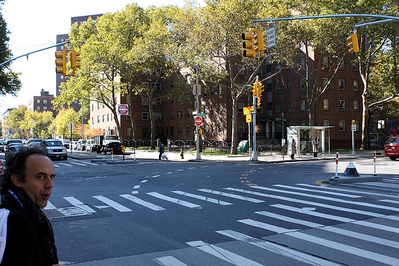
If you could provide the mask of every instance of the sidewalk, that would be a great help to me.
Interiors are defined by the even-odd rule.
[[[200,155],[201,160],[196,160],[196,154],[184,154],[184,159],[182,159],[178,152],[164,152],[168,158],[168,161],[177,162],[198,162],[205,161],[203,162],[232,163],[271,163],[294,162],[302,161],[323,160],[336,160],[336,153],[326,154],[318,153],[318,157],[314,157],[313,154],[296,155],[293,161],[289,155],[287,155],[264,153],[258,153],[258,161],[252,161],[248,154],[244,155],[218,156],[220,155]],[[136,154],[132,151],[127,151],[124,156],[120,155],[113,155],[113,163],[133,163],[145,160],[158,160],[159,156],[159,152],[151,151],[136,150]],[[73,151],[71,155],[69,151],[68,156],[75,159],[87,159],[112,162],[112,157],[110,154],[106,155],[87,152]],[[366,158],[373,159],[374,155],[374,151],[356,151],[356,155],[351,155],[351,152],[343,152],[338,155],[339,159],[353,159]],[[377,157],[385,156],[377,152]]]

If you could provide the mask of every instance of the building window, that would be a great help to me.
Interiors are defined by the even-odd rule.
[[[190,117],[191,113],[192,115],[191,108],[187,108],[186,111],[186,116],[187,118]]]
[[[303,111],[305,110],[305,100],[301,100],[300,103],[300,110]]]
[[[305,67],[305,58],[300,58],[299,61],[300,66],[303,70]]]
[[[300,81],[300,90],[304,90],[305,88],[305,81],[306,80],[302,79]]]
[[[359,84],[357,80],[353,80],[353,91],[358,91],[359,89]]]
[[[127,127],[126,129],[127,133],[127,137],[132,137],[132,128],[131,127]]]
[[[92,104],[92,111],[94,111],[94,104]]]
[[[245,131],[245,123],[240,122],[239,125],[239,133],[244,133]]]
[[[282,112],[281,109],[281,103],[276,103],[276,113],[281,113]]]
[[[177,118],[182,118],[182,110],[178,110],[178,114]]]
[[[343,79],[338,79],[338,84],[339,90],[345,90],[345,80]]]
[[[170,117],[171,121],[174,117],[174,111],[171,111]]]
[[[220,102],[219,107],[218,113],[221,114],[223,110],[223,107],[221,103]]]
[[[329,110],[329,99],[324,99],[323,102],[323,109],[325,110]]]
[[[100,123],[100,115],[98,115],[97,118],[97,123]]]
[[[91,117],[91,122],[93,126],[94,124],[94,117]]]
[[[223,127],[222,123],[219,123],[218,126],[218,130],[219,134],[223,132]]]
[[[191,130],[190,125],[186,125],[186,133],[188,136],[191,132]]]
[[[47,100],[43,100],[43,104],[47,104]]]
[[[359,110],[359,101],[355,100],[354,103],[354,110],[357,111]]]
[[[178,126],[178,135],[182,135],[183,133],[183,127],[182,126]]]
[[[344,111],[345,109],[345,100],[339,100],[339,109],[340,111]]]
[[[44,106],[43,109],[45,111],[48,109],[46,108],[48,107]]]
[[[327,86],[328,82],[329,79],[327,78],[323,78],[323,88],[325,88]]]
[[[170,128],[170,133],[169,131],[170,135],[174,135],[174,128],[172,125]]]
[[[345,129],[346,125],[344,120],[340,120],[339,123],[339,131],[345,131]]]
[[[37,111],[40,111],[40,106],[37,106]]]
[[[100,103],[98,101],[97,106],[97,110],[100,109]]]
[[[152,113],[154,114],[154,120],[158,121],[162,120],[162,114],[157,112]]]
[[[276,85],[276,94],[280,94],[281,92],[281,86],[278,82]]]
[[[339,66],[339,69],[344,70],[345,70],[345,60],[342,60],[342,61]]]
[[[105,122],[105,113],[102,117],[102,122]]]
[[[109,114],[107,114],[107,123],[109,120]]]
[[[244,103],[239,103],[238,106],[238,111],[241,115],[243,113]]]
[[[37,103],[40,104],[40,100],[37,100]]]
[[[148,120],[149,119],[148,112],[142,112],[142,120]]]
[[[322,62],[324,70],[325,68],[326,70],[329,66],[329,64],[328,57],[323,57]]]
[[[353,67],[353,71],[359,71],[359,67],[358,63],[354,63],[352,67]]]

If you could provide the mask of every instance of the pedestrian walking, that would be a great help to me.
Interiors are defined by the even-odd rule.
[[[0,177],[1,186],[0,189],[1,197],[0,214],[1,219],[0,224],[1,232],[6,231],[6,237],[0,239],[0,258],[2,266],[13,265],[39,265],[44,266],[59,265],[52,225],[41,209],[47,206],[54,184],[55,172],[55,168],[52,162],[46,155],[46,150],[38,146],[31,147],[23,147],[18,151],[9,155],[6,160],[6,166],[4,172]]]
[[[296,143],[294,139],[292,139],[291,146],[291,159],[294,159],[294,157],[296,153]]]
[[[162,158],[163,153],[164,155],[164,146],[162,142],[161,141],[159,148],[159,160],[163,159]]]
[[[317,137],[316,138],[312,140],[312,145],[314,156],[314,157],[318,157],[317,156],[319,145],[319,141]]]

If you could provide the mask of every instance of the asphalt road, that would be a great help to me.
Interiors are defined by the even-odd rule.
[[[384,178],[384,182],[362,183],[328,186],[320,185],[320,181],[335,174],[335,161],[319,161],[269,164],[249,163],[179,162],[144,160],[139,163],[118,165],[71,159],[64,161],[54,161],[57,175],[55,187],[48,206],[45,211],[53,224],[60,260],[65,264],[88,265],[340,265],[399,265],[399,195],[399,163],[385,158],[379,161],[378,168]],[[359,159],[354,162],[359,173],[373,173],[373,167],[368,160]]]

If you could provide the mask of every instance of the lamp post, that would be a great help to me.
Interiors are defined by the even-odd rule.
[[[166,55],[165,58],[168,59],[175,59],[183,61],[194,68],[195,68],[196,72],[196,107],[197,117],[199,114],[199,88],[198,69],[198,65],[194,65],[188,62],[183,59],[177,58],[172,56]],[[201,160],[200,150],[199,148],[200,144],[199,139],[199,127],[200,126],[196,125],[196,147],[197,151],[196,154],[196,160]]]

